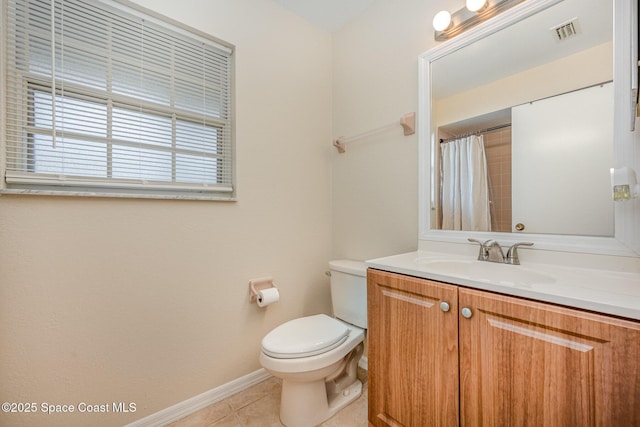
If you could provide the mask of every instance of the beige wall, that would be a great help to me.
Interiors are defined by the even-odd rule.
[[[450,0],[429,1],[419,0],[379,0],[351,24],[333,35],[333,137],[349,136],[385,125],[418,108],[418,89],[417,56],[435,45],[431,23],[434,15],[441,9],[456,10],[462,6],[460,1]],[[335,256],[364,259],[415,250],[417,246],[418,226],[418,177],[417,134],[405,137],[399,127],[350,144],[345,154],[334,153],[332,189],[333,199],[333,251]]]
[[[141,4],[236,45],[236,125],[238,202],[213,202],[0,196],[0,401],[62,404],[135,402],[138,410],[133,414],[22,416],[0,413],[0,426],[57,426],[122,425],[165,408],[261,368],[258,359],[262,335],[283,321],[302,315],[330,311],[328,280],[324,273],[331,255],[330,165],[331,115],[331,36],[281,8],[271,0],[196,1],[140,0]],[[248,303],[248,280],[272,274],[281,290],[281,301],[265,310]]]

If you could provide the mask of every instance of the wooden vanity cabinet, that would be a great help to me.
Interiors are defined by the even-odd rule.
[[[572,309],[370,269],[368,275],[369,331],[369,423],[376,426],[640,426],[640,323]],[[439,306],[446,301],[450,309],[446,312]]]
[[[458,323],[457,290],[455,286],[368,269],[368,313],[369,421],[375,426],[455,426],[458,422]],[[449,312],[442,311],[441,302],[449,305]]]

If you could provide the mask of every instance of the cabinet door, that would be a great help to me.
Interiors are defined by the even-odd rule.
[[[369,376],[369,422],[375,426],[456,426],[458,422],[458,342],[457,287],[411,277],[368,269],[368,342]],[[450,311],[442,311],[441,302],[447,302]]]
[[[555,306],[460,288],[459,293],[460,309],[471,308],[472,315],[470,319],[460,318],[459,330],[460,348],[460,370],[461,426],[640,426],[640,327],[637,323]]]

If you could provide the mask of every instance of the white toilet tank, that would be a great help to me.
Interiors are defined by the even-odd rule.
[[[367,298],[366,267],[364,262],[349,260],[337,260],[329,262],[332,305],[335,317],[353,325],[366,329],[367,327]]]

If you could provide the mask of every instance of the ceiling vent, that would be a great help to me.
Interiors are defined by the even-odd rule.
[[[576,36],[579,32],[579,27],[577,18],[573,18],[572,20],[566,22],[552,28],[551,29],[556,40],[557,41],[563,41],[569,38]]]

